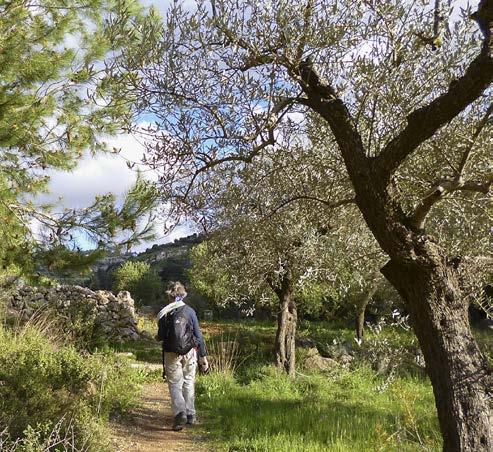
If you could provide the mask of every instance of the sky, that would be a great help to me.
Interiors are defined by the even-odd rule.
[[[50,193],[41,196],[37,201],[55,203],[62,207],[72,208],[83,207],[91,204],[97,194],[105,194],[111,192],[120,197],[131,187],[136,178],[136,173],[128,168],[125,159],[137,162],[141,159],[144,149],[143,145],[135,137],[124,134],[107,139],[110,148],[115,147],[121,149],[120,155],[101,154],[93,158],[89,155],[82,159],[76,169],[71,172],[56,171],[50,173],[51,179],[49,187]],[[157,229],[158,236],[157,240],[135,247],[134,251],[141,251],[155,243],[164,243],[190,234],[192,231],[189,225],[185,224],[177,228],[170,235],[164,235],[162,226],[158,224]],[[164,15],[171,0],[141,0],[142,5],[149,6],[154,5]],[[185,6],[194,4],[192,0],[185,0]],[[477,0],[472,0],[472,5],[477,4]],[[459,2],[457,6],[461,5],[468,2]],[[152,179],[156,177],[152,175],[147,176]]]

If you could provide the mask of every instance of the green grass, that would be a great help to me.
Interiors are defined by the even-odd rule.
[[[118,352],[128,353],[132,353],[137,361],[153,363],[162,363],[161,345],[157,341],[147,340],[134,341],[130,340],[124,342],[112,344],[101,349],[102,351],[111,350]]]
[[[204,428],[208,431],[215,450],[234,451],[394,451],[441,450],[441,437],[436,416],[432,390],[429,381],[418,374],[403,373],[396,377],[379,376],[363,361],[359,361],[349,370],[338,368],[328,374],[310,373],[302,369],[300,360],[296,379],[291,380],[272,366],[275,325],[270,322],[241,321],[204,324],[206,340],[211,344],[223,341],[236,340],[240,345],[239,365],[234,372],[212,373],[199,379],[197,385],[198,408],[206,418]],[[302,322],[298,337],[310,338],[321,349],[327,344],[353,341],[353,331],[334,324],[315,322]],[[415,347],[416,340],[412,332],[388,329],[377,335],[396,347]],[[367,340],[378,338],[369,332]],[[302,349],[298,356],[303,357]]]
[[[234,341],[239,344],[236,356],[232,358],[235,376],[239,383],[245,384],[257,377],[257,369],[268,364],[275,362],[274,341],[276,330],[276,326],[271,322],[258,322],[251,320],[244,321],[210,322],[211,323],[202,322],[202,329],[209,355],[212,355],[212,361],[220,348],[219,345],[223,342],[229,342]]]
[[[235,372],[216,372],[197,379],[197,403],[200,416],[204,419],[203,428],[207,433],[214,451],[287,451],[436,451],[441,450],[441,439],[431,386],[424,374],[398,370],[392,379],[387,375],[379,375],[371,369],[363,354],[357,357],[350,370],[338,368],[326,374],[309,372],[303,369],[300,359],[296,378],[291,380],[272,366],[274,358],[273,347],[276,328],[274,322],[242,321],[201,322],[207,345],[211,351],[221,342],[238,341],[239,353],[235,360]],[[321,322],[301,322],[297,337],[310,339],[321,349],[335,342],[355,343],[353,330],[333,323]],[[387,328],[377,335],[368,330],[366,334],[367,345],[382,339],[396,350],[417,348],[417,340],[411,331]],[[118,349],[133,352],[140,361],[160,362],[160,345],[152,341],[121,343]],[[491,349],[492,333],[479,331],[475,333],[482,350]],[[303,358],[303,348],[297,351],[297,358]],[[152,331],[153,325],[149,324],[145,328]]]
[[[199,379],[197,390],[199,409],[205,412],[207,422],[205,426],[218,450],[237,451],[313,451],[440,450],[440,438],[430,385],[424,381],[408,379],[396,379],[384,393],[376,390],[380,382],[370,369],[364,368],[351,372],[342,370],[329,376],[319,375],[300,375],[293,382],[273,368],[265,367],[258,370],[258,377],[245,385],[239,384],[232,375],[212,374]]]

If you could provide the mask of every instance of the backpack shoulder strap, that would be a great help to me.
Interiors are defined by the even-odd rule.
[[[164,343],[163,342],[161,347],[162,349],[162,377],[164,381],[166,378],[165,358],[165,356]]]

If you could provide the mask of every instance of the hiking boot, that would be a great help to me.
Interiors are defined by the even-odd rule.
[[[187,420],[186,424],[188,425],[192,425],[196,424],[197,420],[195,415],[187,415]]]
[[[187,423],[187,417],[184,412],[180,412],[174,417],[173,428],[172,426],[173,431],[181,431],[186,423]]]

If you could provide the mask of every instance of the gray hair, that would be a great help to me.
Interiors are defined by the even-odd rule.
[[[166,292],[169,296],[174,298],[178,296],[184,298],[187,294],[187,293],[184,286],[181,282],[177,281],[172,281],[168,283],[168,284]]]

